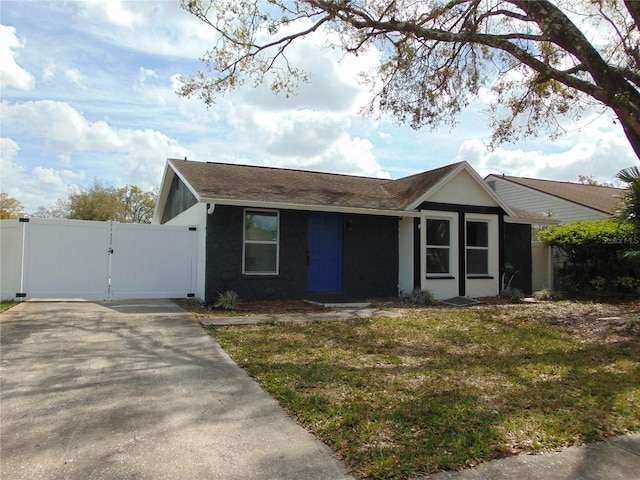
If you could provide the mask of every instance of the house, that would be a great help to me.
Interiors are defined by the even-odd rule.
[[[511,209],[522,209],[545,216],[561,224],[570,223],[581,220],[597,220],[611,217],[620,204],[623,190],[613,187],[557,181],[491,174],[484,178],[487,184]],[[538,242],[534,232],[532,247],[532,290],[539,290],[545,287],[553,288],[553,277],[554,265],[562,260],[553,256],[552,249],[541,242]]]
[[[596,220],[610,217],[620,205],[623,190],[613,187],[537,179],[491,174],[484,179],[487,183],[508,206],[534,212],[554,218],[563,224],[581,220]]]
[[[355,299],[395,296],[399,290],[429,289],[439,300],[457,296],[479,297],[498,295],[504,264],[511,263],[521,271],[519,288],[530,291],[532,218],[509,207],[465,161],[395,180],[352,176],[287,169],[170,159],[166,164],[154,217],[154,223],[188,225],[206,233],[200,236],[198,274],[200,289],[196,295],[208,303],[214,302],[219,291],[234,290],[245,300],[276,299],[297,299],[335,295]]]

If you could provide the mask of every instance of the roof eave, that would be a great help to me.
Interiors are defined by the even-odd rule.
[[[317,205],[283,202],[273,202],[242,199],[237,199],[214,197],[202,197],[199,203],[207,203],[213,205],[226,205],[252,208],[279,209],[315,211],[337,213],[403,217],[420,217],[420,212],[416,210],[373,209],[362,207],[354,207],[335,205]]]
[[[551,226],[557,225],[561,222],[556,219],[533,219],[529,218],[517,217],[506,216],[504,219],[505,223],[520,224],[538,225]]]
[[[173,164],[172,159],[167,159],[161,182],[161,187],[159,191],[153,216],[153,223],[160,223],[161,221],[162,213],[166,205],[173,178],[175,175],[181,180],[198,201],[200,200],[200,196],[194,188]]]

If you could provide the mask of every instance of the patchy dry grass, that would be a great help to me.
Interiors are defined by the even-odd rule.
[[[20,303],[13,300],[1,300],[0,303],[0,312],[2,312],[11,308],[19,304]]]
[[[465,309],[439,308],[407,309],[403,318],[295,323],[216,328],[208,330],[234,358],[303,425],[330,445],[358,478],[398,479],[471,466],[483,461],[524,452],[540,452],[602,439],[624,432],[640,430],[640,331],[637,304],[607,305],[565,302],[533,305],[483,305]]]

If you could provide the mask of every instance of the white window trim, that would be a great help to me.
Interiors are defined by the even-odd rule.
[[[243,216],[242,229],[243,233],[242,256],[242,271],[243,275],[258,276],[270,276],[279,275],[280,245],[280,210],[271,210],[255,208],[245,208],[243,211]],[[275,213],[277,221],[277,232],[276,234],[277,238],[276,242],[268,241],[264,241],[246,240],[246,217],[248,212],[251,213]],[[249,244],[276,245],[276,270],[271,272],[255,272],[246,270],[246,245]]]
[[[422,248],[421,257],[421,267],[422,277],[426,279],[440,279],[438,278],[452,279],[456,278],[458,265],[457,259],[458,251],[457,241],[458,229],[458,214],[454,212],[430,211],[423,211],[421,218],[421,242]],[[427,243],[427,220],[445,220],[449,221],[449,232],[450,236],[449,249],[449,271],[446,273],[427,273],[427,249],[429,246]],[[434,248],[444,248],[444,246],[434,246]]]
[[[478,214],[466,214],[464,223],[465,231],[464,239],[465,243],[465,271],[466,276],[471,279],[478,278],[491,278],[495,276],[496,272],[494,264],[496,260],[496,253],[498,246],[498,224],[496,215]],[[466,230],[468,222],[480,222],[487,223],[487,247],[471,246],[466,245]],[[487,273],[476,273],[472,274],[468,273],[468,250],[480,250],[487,251]]]

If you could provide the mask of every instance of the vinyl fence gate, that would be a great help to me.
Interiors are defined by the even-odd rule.
[[[109,222],[31,218],[16,220],[2,220],[1,226],[2,297],[67,299],[72,298],[111,300],[133,298],[181,298],[193,296],[197,289],[197,227],[132,224]]]

